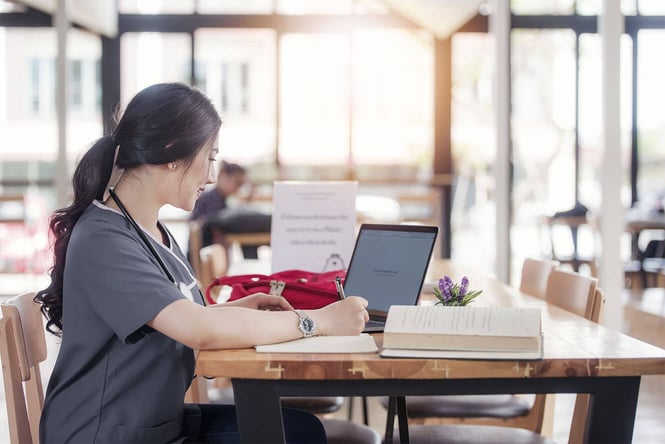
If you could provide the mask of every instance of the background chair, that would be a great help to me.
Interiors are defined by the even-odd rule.
[[[591,233],[592,238],[595,238],[597,231],[596,221],[594,217],[586,214],[563,214],[545,217],[545,221],[549,231],[551,252],[551,258],[562,265],[566,265],[576,272],[580,272],[580,267],[584,265],[588,267],[590,276],[596,276],[597,272],[595,252],[584,255],[581,254],[578,240],[581,233]],[[562,248],[561,236],[566,230],[570,240],[568,244],[569,248],[566,252]]]
[[[26,406],[26,402],[23,390],[21,374],[18,363],[18,355],[11,320],[3,317],[0,321],[0,355],[2,362],[3,379],[9,425],[9,435],[12,443],[29,443],[33,442]]]
[[[521,273],[521,278],[519,288],[521,292],[544,299],[547,286],[547,282],[550,272],[554,269],[558,267],[559,263],[556,261],[535,259],[533,258],[526,258],[523,263]]]
[[[201,248],[199,255],[200,270],[197,276],[203,292],[205,292],[207,288],[217,277],[226,276],[229,268],[227,248],[220,244],[214,244]],[[220,285],[210,290],[213,299],[217,300],[221,289]]]
[[[39,422],[44,399],[40,368],[40,363],[46,359],[47,352],[46,347],[45,332],[39,305],[33,301],[35,293],[25,293],[2,303],[2,342],[0,347],[2,351],[3,373],[8,414],[10,425],[10,435],[13,442],[21,443],[30,442],[37,444],[39,440]],[[25,391],[23,386],[25,381]]]

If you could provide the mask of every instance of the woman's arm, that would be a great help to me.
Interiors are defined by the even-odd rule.
[[[175,340],[197,350],[250,347],[255,345],[281,342],[302,337],[302,332],[298,329],[299,318],[292,310],[260,310],[234,306],[204,307],[184,299],[168,304],[148,325]],[[317,310],[302,310],[313,319],[316,325],[315,335],[356,335],[361,332],[368,318],[366,309],[367,301],[359,297],[349,297]],[[275,308],[274,304],[270,303],[271,308]]]

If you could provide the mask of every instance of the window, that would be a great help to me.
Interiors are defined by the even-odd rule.
[[[276,141],[275,68],[276,62],[276,36],[274,31],[261,29],[252,30],[240,29],[200,29],[195,32],[195,60],[197,84],[211,99],[219,111],[224,122],[220,135],[221,158],[247,165],[261,163],[274,164]]]
[[[280,95],[281,99],[280,119],[279,160],[284,164],[312,164],[316,165],[345,164],[348,158],[349,148],[349,42],[346,35],[332,34],[285,34],[280,41],[281,50]]]
[[[121,94],[122,103],[126,104],[137,92],[152,84],[163,82],[179,82],[190,83],[191,40],[188,34],[170,33],[147,33],[124,33],[121,38],[122,76],[121,83],[122,87]]]
[[[511,9],[514,14],[529,15],[543,15],[566,14],[572,14],[575,6],[575,0],[511,0]]]
[[[429,33],[422,31],[390,30],[367,30],[356,32],[353,37],[352,58],[352,162],[356,165],[379,165],[386,164],[399,165],[403,168],[421,169],[428,173],[431,171],[433,148],[433,39]]]
[[[273,12],[274,0],[198,0],[197,5],[197,11],[202,14],[269,14]]]
[[[665,198],[665,186],[663,182],[663,169],[665,165],[665,115],[662,110],[665,99],[665,91],[662,84],[665,73],[665,66],[662,62],[662,49],[665,44],[665,30],[641,30],[638,35],[638,100],[637,119],[639,162],[638,195],[642,205],[651,208],[655,208],[663,205]]]
[[[194,4],[195,0],[118,0],[118,9],[120,13],[133,14],[190,14],[194,12]]]
[[[598,81],[602,78],[601,41],[600,35],[595,34],[582,34],[580,37],[579,104],[579,144],[580,148],[579,171],[579,200],[594,209],[598,209],[601,201],[602,186],[600,174],[602,167],[603,152],[602,141],[602,82]],[[622,70],[621,74],[621,129],[622,163],[625,174],[622,178],[622,199],[625,206],[630,207],[630,186],[629,179],[630,163],[631,93],[632,73],[630,60],[632,60],[631,42],[629,36],[623,35],[621,43]]]

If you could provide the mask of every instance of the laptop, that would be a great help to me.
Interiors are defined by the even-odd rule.
[[[343,285],[345,294],[364,297],[368,302],[367,308],[370,318],[363,332],[383,332],[388,311],[391,305],[416,305],[418,300],[432,254],[438,231],[436,226],[406,225],[362,224],[359,231]]]

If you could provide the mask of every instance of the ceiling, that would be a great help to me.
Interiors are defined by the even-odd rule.
[[[420,26],[432,32],[437,38],[447,38],[455,31],[478,13],[480,6],[486,2],[486,0],[383,0],[395,13],[399,14]]]

